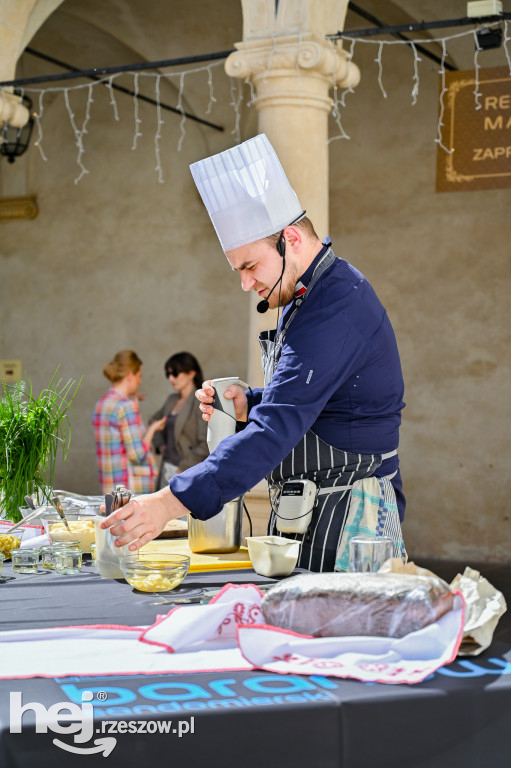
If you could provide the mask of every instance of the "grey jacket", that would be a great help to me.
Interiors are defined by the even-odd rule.
[[[185,401],[174,422],[174,436],[177,450],[180,456],[179,469],[183,471],[199,463],[209,455],[207,443],[207,423],[203,420],[199,405],[193,391]],[[172,409],[179,398],[178,393],[172,393],[166,400],[163,406],[151,417],[150,422],[171,414]],[[167,426],[164,429],[155,433],[152,444],[157,455],[161,453],[162,447],[167,445]],[[162,460],[158,479],[156,487],[160,487],[163,460]]]

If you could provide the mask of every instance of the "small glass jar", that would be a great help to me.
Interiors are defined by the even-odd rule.
[[[14,573],[29,574],[38,573],[39,555],[39,549],[27,548],[25,549],[16,549],[11,552],[12,569]]]
[[[67,542],[57,545],[50,545],[42,547],[40,551],[41,559],[41,565],[47,569],[55,569],[55,553],[59,550],[67,551],[70,549],[79,549],[78,544],[80,542]]]
[[[55,572],[64,575],[72,575],[79,574],[81,569],[83,550],[68,548],[57,548],[54,554],[55,566]]]
[[[41,564],[43,568],[50,569],[54,569],[55,565],[54,554],[54,547],[50,545],[42,547],[40,552],[41,558]]]

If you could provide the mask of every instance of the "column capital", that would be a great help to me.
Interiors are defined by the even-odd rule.
[[[259,85],[272,77],[295,77],[298,81],[301,75],[313,75],[324,79],[330,86],[339,85],[344,88],[355,87],[360,79],[360,71],[354,63],[349,61],[347,53],[338,45],[314,33],[295,34],[254,39],[250,41],[234,44],[237,50],[228,57],[225,63],[226,74],[243,79],[249,78]]]

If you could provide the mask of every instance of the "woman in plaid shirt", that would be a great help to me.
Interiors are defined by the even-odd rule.
[[[133,350],[124,350],[117,353],[112,361],[104,367],[103,373],[113,383],[108,392],[96,403],[93,420],[99,475],[103,493],[111,492],[117,484],[122,484],[136,494],[152,492],[158,470],[151,448],[151,443],[155,433],[165,427],[166,417],[155,421],[146,429],[141,419],[138,407],[138,401],[135,396],[142,380],[142,362]]]

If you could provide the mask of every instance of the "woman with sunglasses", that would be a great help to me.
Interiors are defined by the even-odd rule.
[[[164,365],[165,375],[169,380],[175,392],[169,395],[162,407],[151,418],[150,423],[167,417],[164,429],[154,435],[153,446],[156,452],[163,456],[156,486],[159,489],[167,486],[171,477],[199,463],[208,456],[207,437],[207,423],[203,420],[199,404],[194,395],[195,391],[202,387],[203,377],[201,368],[196,358],[188,352],[180,352],[170,357]]]

